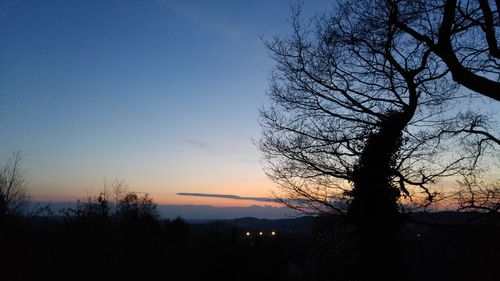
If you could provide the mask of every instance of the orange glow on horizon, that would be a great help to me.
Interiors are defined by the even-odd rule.
[[[154,194],[149,194],[158,205],[206,205],[216,207],[248,207],[253,205],[262,206],[282,207],[284,205],[272,202],[266,202],[251,200],[243,200],[222,198],[191,196],[182,196],[175,194],[162,195]],[[79,200],[87,198],[90,194],[84,193],[80,195],[67,194],[69,195],[39,194],[35,194],[31,197],[33,201],[50,202],[75,202]],[[99,194],[94,192],[95,193],[91,194],[95,196]]]
[[[246,207],[254,205],[262,206],[267,205],[265,206],[281,207],[282,205],[277,203],[271,202],[266,202],[251,200],[245,200],[222,198],[207,197],[189,196],[182,196],[174,194],[169,196],[162,200],[154,200],[159,204],[187,205],[208,205],[216,207]]]
[[[163,184],[159,183],[148,185],[143,185],[138,182],[131,182],[128,186],[128,190],[133,192],[146,193],[159,205],[203,205],[217,207],[248,207],[253,205],[262,206],[282,207],[284,205],[272,202],[241,199],[195,196],[186,196],[176,195],[180,192],[189,193],[212,194],[223,194],[234,195],[244,197],[271,198],[270,192],[277,189],[272,183],[264,181],[260,182],[258,181],[244,182],[240,184],[229,181],[229,182],[218,184],[210,184],[206,182],[203,184],[180,185],[175,189],[168,184]],[[30,188],[32,192],[32,201],[51,202],[75,202],[80,199],[84,199],[90,196],[97,196],[102,189],[102,184],[97,182],[94,188],[83,188],[74,186],[63,188],[61,185],[56,188],[50,188],[46,186],[33,186]],[[446,198],[430,206],[430,209],[436,211],[454,210],[458,207],[457,202],[450,198]],[[441,188],[441,192],[448,193],[454,191],[453,187]],[[403,202],[404,205],[411,206],[413,202]]]
[[[262,206],[282,207],[285,205],[272,202],[266,202],[251,200],[235,199],[211,197],[191,196],[183,196],[175,194],[157,194],[149,193],[149,196],[151,196],[156,204],[161,205],[203,205],[217,207],[249,207],[253,205]],[[75,202],[86,198],[89,196],[97,196],[99,192],[87,193],[85,192],[80,195],[70,194],[56,194],[41,193],[32,195],[31,200],[37,202]],[[432,210],[440,211],[453,210],[459,207],[457,202],[449,198],[437,202],[430,206]],[[267,196],[254,196],[256,197],[265,197]],[[247,196],[250,197],[255,197],[253,196]]]

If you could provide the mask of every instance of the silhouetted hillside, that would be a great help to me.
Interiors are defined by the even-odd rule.
[[[144,217],[85,217],[80,214],[78,216],[40,217],[31,218],[13,217],[3,221],[0,230],[0,262],[1,280],[37,280],[49,278],[53,280],[147,280],[162,277],[172,280],[251,280],[261,279],[282,280],[328,280],[327,277],[336,276],[336,280],[350,280],[358,265],[356,241],[352,226],[338,217],[302,217],[274,220],[245,217],[232,220],[194,220],[189,223],[180,218],[166,220]],[[409,221],[398,236],[400,271],[403,276],[402,280],[496,280],[500,273],[496,264],[500,257],[500,227],[498,216],[486,217],[475,214],[444,213],[412,214],[412,221],[423,221],[423,225]]]
[[[262,219],[250,217],[245,217],[232,220],[186,220],[195,227],[206,224],[212,224],[219,223],[220,225],[224,225],[228,227],[235,227],[241,230],[248,231],[268,231],[266,232],[275,231],[282,234],[287,233],[300,233],[304,234],[310,232],[315,221],[315,217],[311,216],[302,216],[302,217],[286,219]]]
[[[500,214],[496,213],[487,214],[474,212],[463,212],[443,211],[441,212],[422,212],[411,214],[410,218],[413,222],[417,223],[440,226],[477,226],[500,225]]]

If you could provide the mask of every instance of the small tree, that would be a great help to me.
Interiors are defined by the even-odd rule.
[[[165,222],[165,226],[168,237],[174,241],[176,241],[185,242],[187,239],[189,235],[190,231],[190,227],[188,223],[182,218],[178,215],[176,218],[172,220],[168,220]]]
[[[11,156],[3,165],[0,169],[0,216],[9,215],[20,215],[25,212],[30,199],[30,196],[26,184],[26,173],[20,166],[22,158],[22,152],[18,151],[11,154]]]
[[[158,213],[156,207],[156,205],[151,197],[147,193],[142,195],[135,192],[128,192],[116,202],[116,210],[114,216],[119,219],[129,221],[152,221],[158,219]]]
[[[128,187],[123,181],[115,180],[111,185],[112,192],[108,191],[107,183],[105,182],[103,191],[97,196],[88,195],[84,200],[78,200],[75,207],[64,209],[63,213],[68,219],[72,220],[98,222],[103,222],[113,220],[124,222],[150,222],[156,220],[158,216],[156,205],[151,197],[147,193],[142,195],[136,192],[128,191]]]
[[[101,192],[99,196],[95,197],[91,195],[86,198],[82,200],[77,200],[75,207],[67,208],[62,210],[63,215],[64,213],[65,218],[71,221],[83,222],[96,223],[103,223],[109,220],[110,212],[110,203],[106,192]]]

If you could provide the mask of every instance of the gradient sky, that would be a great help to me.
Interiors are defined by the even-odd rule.
[[[233,1],[0,1],[0,155],[2,162],[14,151],[21,150],[31,192],[36,200],[72,200],[100,190],[106,177],[109,181],[117,178],[125,181],[132,190],[150,193],[158,203],[181,204],[209,204],[219,206],[241,206],[264,202],[220,198],[177,196],[179,192],[231,194],[247,197],[267,197],[274,186],[265,176],[259,161],[260,155],[251,139],[259,139],[260,129],[257,122],[258,110],[266,101],[267,77],[273,66],[260,38],[271,39],[274,34],[287,35],[289,31],[290,2],[286,0]],[[306,1],[304,8],[305,17],[323,9],[332,1]]]

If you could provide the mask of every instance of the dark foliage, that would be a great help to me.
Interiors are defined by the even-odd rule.
[[[9,220],[0,230],[0,267],[2,280],[237,280],[359,280],[360,252],[355,226],[338,217],[316,217],[311,228],[306,228],[305,219],[280,221],[283,232],[271,237],[268,233],[261,236],[257,234],[262,225],[256,219],[253,230],[248,221],[244,227],[238,226],[238,220],[194,225],[187,224],[182,218],[163,221],[155,219],[158,228],[151,228],[148,220],[135,220],[135,228],[125,228],[118,220],[100,221],[78,220],[70,221],[56,217],[18,218]],[[399,261],[391,274],[404,280],[495,280],[499,273],[495,263],[500,257],[500,226],[498,217],[492,217],[487,221],[472,221],[473,215],[451,213],[438,216],[413,218],[427,224],[406,224],[398,234],[394,250]],[[376,256],[382,260],[386,257],[386,252],[376,252]],[[305,229],[299,229],[297,222],[301,222]],[[245,235],[247,231],[253,232],[250,237]]]

